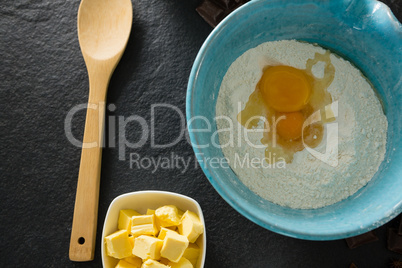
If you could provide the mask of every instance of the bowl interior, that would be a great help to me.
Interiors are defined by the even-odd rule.
[[[108,210],[106,216],[103,228],[101,242],[102,240],[101,250],[103,267],[108,268],[115,267],[118,261],[117,259],[107,256],[105,246],[103,242],[105,237],[113,232],[117,231],[117,226],[120,209],[133,209],[142,214],[145,214],[148,208],[155,209],[164,205],[174,205],[183,211],[190,210],[197,214],[205,227],[205,223],[202,211],[200,205],[193,199],[183,195],[170,192],[160,191],[140,191],[138,192],[134,192],[121,195],[115,198],[110,205]],[[198,238],[196,242],[200,249],[200,255],[195,268],[200,268],[204,266],[206,251],[206,232],[204,227],[204,234]]]
[[[384,224],[402,211],[402,171],[400,163],[402,159],[401,144],[401,95],[402,91],[401,64],[402,59],[401,44],[402,33],[401,26],[386,6],[374,0],[360,1],[274,1],[255,0],[244,5],[229,16],[212,32],[202,47],[196,59],[190,76],[187,95],[187,117],[190,136],[194,150],[204,172],[214,187],[225,200],[239,212],[254,222],[268,229],[293,237],[315,240],[339,239],[363,233]],[[236,176],[230,168],[214,168],[205,164],[207,159],[215,157],[223,158],[221,148],[210,145],[213,139],[218,145],[215,120],[215,106],[221,82],[227,70],[233,61],[247,50],[267,41],[294,39],[316,43],[331,50],[352,62],[367,76],[374,86],[383,104],[388,123],[387,143],[385,159],[373,179],[364,187],[350,197],[333,205],[318,209],[302,210],[292,209],[273,204],[250,191]],[[197,131],[209,127],[210,131]],[[200,148],[196,145],[207,145],[211,146]],[[371,157],[363,153],[358,157]]]

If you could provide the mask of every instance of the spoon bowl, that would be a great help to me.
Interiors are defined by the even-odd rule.
[[[132,5],[131,0],[82,0],[78,12],[78,38],[89,76],[89,89],[88,106],[82,148],[73,219],[70,243],[69,258],[73,261],[88,261],[93,260],[95,247],[98,207],[100,177],[101,159],[103,140],[106,94],[110,78],[123,53],[129,38],[132,22]]]
[[[121,56],[126,46],[131,28],[132,17],[131,0],[125,0],[103,1],[95,0],[83,0],[80,6],[78,16],[78,33],[80,46],[83,54],[96,60],[106,60],[117,56]],[[117,65],[118,58],[115,64]]]

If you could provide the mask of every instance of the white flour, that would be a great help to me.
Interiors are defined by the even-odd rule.
[[[234,137],[234,144],[221,148],[231,167],[241,181],[254,192],[264,198],[279,205],[302,209],[317,208],[332,204],[346,198],[368,183],[374,175],[384,158],[386,141],[387,121],[379,101],[370,85],[362,75],[360,71],[344,60],[331,53],[331,60],[336,70],[334,80],[328,89],[334,101],[338,101],[338,116],[336,121],[338,125],[338,165],[333,167],[315,158],[305,149],[295,154],[293,161],[284,168],[264,167],[254,168],[246,161],[255,158],[264,159],[264,148],[254,148],[248,145],[243,136],[244,128],[237,122],[238,102],[241,102],[241,109],[244,109],[249,96],[254,90],[262,74],[262,68],[267,65],[287,65],[301,69],[305,69],[307,59],[314,57],[315,52],[322,53],[326,50],[311,44],[291,41],[268,42],[247,51],[231,65],[222,82],[217,100],[216,111],[216,116],[228,116],[233,123],[233,133],[226,131],[219,132],[219,140],[221,145],[227,144],[230,139]],[[251,143],[261,145],[262,133],[255,130],[247,136]],[[313,72],[318,78],[323,76],[323,66],[320,62],[314,66]],[[229,127],[227,120],[217,120],[218,131]],[[315,151],[325,152],[326,142],[326,136]],[[240,133],[242,138],[237,140]],[[263,124],[260,124],[258,128],[262,128]]]

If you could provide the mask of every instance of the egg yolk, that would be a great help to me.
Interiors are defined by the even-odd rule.
[[[334,78],[336,68],[332,65],[330,57],[330,50],[323,54],[315,53],[314,58],[307,59],[305,69],[299,69],[289,66],[282,65],[278,66],[267,65],[263,68],[261,77],[246,103],[244,109],[239,112],[237,116],[238,122],[247,129],[258,128],[262,116],[264,119],[264,132],[260,141],[265,147],[265,153],[266,161],[270,164],[274,163],[282,158],[286,163],[291,163],[296,152],[301,151],[307,146],[311,148],[317,147],[321,142],[324,136],[324,124],[331,122],[326,118],[314,123],[305,122],[315,112],[325,108],[325,113],[327,116],[327,106],[332,103],[332,96],[327,90]],[[316,77],[312,72],[312,68],[319,62],[323,62],[325,65],[323,69],[324,75],[320,78]]]
[[[278,116],[278,122],[276,126],[276,130],[279,135],[283,138],[287,140],[295,140],[301,137],[302,133],[302,129],[305,118],[301,112],[292,112],[290,113],[279,113]]]
[[[273,66],[266,69],[260,81],[259,87],[260,87],[262,96],[267,104],[275,110],[279,112],[295,112],[300,110],[308,103],[312,86],[304,71],[288,66]]]

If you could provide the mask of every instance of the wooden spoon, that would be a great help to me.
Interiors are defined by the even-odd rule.
[[[88,105],[81,157],[72,227],[70,244],[69,257],[71,261],[89,261],[94,259],[94,254],[96,235],[100,178],[101,156],[102,151],[106,94],[110,78],[124,51],[130,34],[132,23],[132,5],[131,0],[82,0],[78,12],[78,37],[82,53],[86,64],[89,77],[89,92]]]

